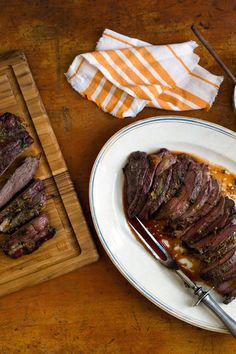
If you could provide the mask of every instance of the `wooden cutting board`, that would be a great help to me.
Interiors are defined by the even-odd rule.
[[[45,181],[47,193],[49,197],[45,210],[49,215],[51,225],[56,228],[56,236],[45,243],[36,251],[30,255],[24,256],[16,260],[6,257],[0,249],[0,296],[4,295],[58,276],[69,272],[98,259],[98,255],[87,226],[66,165],[48,117],[42,102],[24,53],[18,51],[0,55],[0,113],[11,112],[23,118],[27,125],[27,129],[33,137],[35,141],[32,147],[26,150],[0,180],[0,186],[4,181],[23,160],[26,155],[37,155],[41,152],[41,164],[36,176]]]

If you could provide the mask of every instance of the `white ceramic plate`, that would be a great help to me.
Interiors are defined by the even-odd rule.
[[[220,321],[202,304],[193,308],[194,298],[190,290],[186,289],[176,275],[156,262],[135,238],[130,230],[125,218],[122,201],[122,191],[124,178],[122,170],[130,153],[134,151],[139,150],[151,153],[162,147],[195,154],[212,162],[224,166],[236,174],[236,133],[214,124],[191,118],[169,116],[167,117],[155,117],[134,123],[116,133],[105,145],[100,152],[93,166],[90,183],[90,205],[94,224],[100,239],[107,253],[115,265],[131,284],[152,302],[167,312],[180,319],[198,327],[214,331],[228,333]],[[222,306],[232,317],[236,318],[236,300],[230,304]],[[220,302],[220,297],[215,295]]]

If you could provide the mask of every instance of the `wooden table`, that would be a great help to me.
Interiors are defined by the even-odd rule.
[[[102,146],[110,136],[121,128],[137,120],[155,115],[168,115],[169,112],[146,108],[137,118],[121,120],[116,119],[98,109],[94,104],[80,97],[66,82],[64,73],[77,53],[92,51],[104,28],[110,28],[125,34],[158,44],[196,39],[190,29],[191,24],[196,22],[204,35],[216,49],[226,63],[236,73],[236,37],[235,30],[236,12],[235,1],[176,0],[142,1],[127,0],[123,1],[105,0],[58,0],[44,1],[0,0],[0,53],[15,49],[23,49],[27,56],[34,76],[73,179],[91,230],[96,241],[101,257],[99,262],[59,278],[0,299],[0,353],[73,353],[77,354],[104,353],[178,353],[235,353],[234,341],[229,335],[217,334],[196,328],[178,320],[156,307],[136,291],[121,275],[112,264],[99,243],[91,221],[88,200],[88,187],[91,168],[97,154]],[[236,119],[231,106],[233,84],[226,76],[213,108],[209,112],[197,111],[184,114],[221,124],[229,129],[236,130]],[[221,70],[204,48],[200,47],[197,51],[201,57],[201,63],[214,73],[222,74]]]

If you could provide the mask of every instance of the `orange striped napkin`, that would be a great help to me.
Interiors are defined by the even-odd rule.
[[[125,36],[110,30],[106,29],[97,44],[95,52],[77,55],[65,76],[73,88],[83,96],[94,102],[105,111],[119,118],[134,117],[146,106],[155,107],[161,109],[179,111],[202,109],[209,109],[213,103],[223,78],[212,74],[198,64],[200,57],[194,53],[197,43],[193,41],[168,45],[155,45],[136,39]]]

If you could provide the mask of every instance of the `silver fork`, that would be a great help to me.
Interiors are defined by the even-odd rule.
[[[156,260],[158,260],[161,264],[170,269],[174,270],[177,275],[182,279],[186,287],[191,288],[194,292],[198,299],[194,306],[198,306],[202,301],[210,310],[214,312],[217,317],[221,320],[228,329],[231,334],[236,338],[236,321],[225,312],[218,304],[209,293],[211,290],[206,291],[200,286],[199,286],[186,275],[178,266],[176,262],[166,249],[152,234],[136,216],[137,221],[146,234],[158,248],[166,259],[162,259],[146,240],[135,227],[135,226],[130,223],[129,224],[135,232],[140,240],[146,247],[150,252]]]

